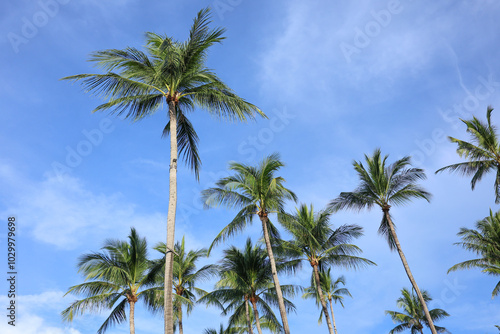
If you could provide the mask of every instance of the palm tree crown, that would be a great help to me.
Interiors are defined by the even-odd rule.
[[[468,176],[472,176],[471,183],[471,189],[474,190],[476,183],[481,180],[484,175],[493,170],[496,170],[496,174],[494,186],[495,190],[495,203],[500,203],[500,144],[495,126],[491,124],[491,115],[493,108],[488,106],[486,115],[487,123],[482,122],[475,117],[470,120],[462,120],[466,125],[471,138],[470,142],[463,141],[452,137],[448,137],[450,141],[457,144],[457,152],[459,156],[467,159],[470,161],[450,165],[442,168],[435,172],[438,173],[446,170]]]
[[[215,187],[207,189],[202,192],[202,197],[206,207],[216,207],[222,205],[231,208],[235,208],[240,210],[235,217],[216,237],[213,242],[211,247],[244,229],[246,225],[251,223],[255,215],[268,220],[268,214],[283,212],[284,202],[287,200],[297,201],[296,195],[284,186],[285,179],[274,174],[285,164],[280,159],[280,155],[276,153],[267,157],[256,167],[234,162],[230,163],[229,170],[234,171],[235,175],[223,178],[217,182]],[[268,222],[272,233],[277,233],[273,226]]]
[[[207,8],[199,12],[192,25],[187,41],[179,42],[168,36],[163,36],[150,32],[146,33],[146,48],[145,52],[129,46],[123,50],[111,49],[92,53],[89,60],[104,70],[106,74],[80,74],[66,77],[62,80],[81,81],[86,90],[109,101],[100,105],[93,111],[108,111],[135,120],[139,120],[161,110],[165,104],[173,104],[177,127],[177,135],[179,150],[190,167],[198,174],[201,161],[197,150],[198,137],[191,123],[186,116],[196,108],[206,110],[215,116],[230,120],[238,120],[243,121],[254,118],[255,113],[265,116],[258,108],[238,96],[211,70],[205,64],[209,47],[223,40],[224,28],[209,29],[211,11]],[[171,129],[170,122],[164,127],[164,134],[168,135]]]
[[[386,314],[390,315],[393,321],[399,324],[389,332],[390,334],[402,332],[406,330],[410,330],[412,334],[415,333],[423,333],[423,329],[424,325],[430,327],[425,317],[423,309],[418,297],[404,287],[401,291],[402,295],[397,301],[397,307],[403,309],[403,313],[395,311],[385,311]],[[441,309],[433,309],[429,311],[433,320],[433,321],[437,321],[450,315],[447,312]],[[422,290],[422,294],[426,303],[430,302],[432,299],[426,290]],[[435,326],[436,331],[440,333],[449,333],[444,327]]]
[[[346,283],[344,276],[339,276],[335,281],[331,274],[331,267],[326,270],[321,270],[319,273],[321,290],[325,300],[329,301],[330,310],[335,331],[337,334],[336,323],[333,310],[333,303],[339,303],[344,308],[343,300],[345,295],[352,297],[348,289],[344,287]],[[314,299],[317,305],[321,307],[321,300],[318,292],[314,275],[311,275],[311,283],[309,287],[305,289],[305,292],[302,297],[306,299]],[[319,316],[318,323],[322,323],[323,312],[324,312],[322,308]]]
[[[457,264],[450,268],[448,272],[454,271],[459,269],[480,268],[484,273],[496,276],[500,275],[500,211],[494,214],[490,209],[490,215],[476,223],[476,229],[461,228],[458,234],[462,239],[462,242],[456,243],[464,248],[477,254],[480,258],[465,261]],[[497,296],[500,292],[500,280],[492,291],[492,297]]]
[[[371,157],[365,155],[366,167],[360,162],[354,161],[353,166],[360,179],[360,185],[352,192],[343,192],[335,199],[329,203],[329,207],[335,211],[342,209],[351,209],[359,211],[365,208],[370,209],[375,205],[387,210],[393,205],[400,205],[405,204],[416,198],[421,198],[429,201],[432,196],[415,182],[426,178],[424,171],[421,169],[411,167],[410,157],[408,156],[398,160],[390,165],[386,166],[388,155],[382,157],[380,149],[376,149]],[[395,244],[388,225],[387,215],[383,215],[382,221],[379,229],[379,233],[386,237],[391,249],[395,249]]]
[[[140,238],[133,227],[129,236],[129,242],[114,240],[107,240],[102,248],[105,251],[81,255],[78,264],[79,270],[84,276],[87,282],[71,287],[66,294],[70,293],[84,295],[85,298],[74,302],[62,312],[63,320],[72,321],[75,316],[81,315],[86,312],[97,313],[105,309],[112,309],[111,313],[98,330],[99,334],[103,333],[111,326],[126,320],[126,315],[125,311],[128,305],[130,310],[129,315],[130,328],[131,334],[135,332],[134,319],[134,313],[135,303],[141,299],[149,310],[156,311],[161,308],[160,300],[161,292],[158,286],[152,286],[148,283],[147,276],[150,266],[150,262],[147,258],[147,244],[145,238]]]
[[[174,249],[173,280],[174,302],[175,324],[179,329],[179,333],[183,334],[183,304],[186,308],[187,314],[191,312],[196,301],[196,296],[202,296],[207,292],[197,287],[197,283],[207,280],[217,273],[217,266],[210,264],[197,269],[196,264],[199,260],[207,256],[207,251],[205,248],[186,251],[185,240],[184,236],[181,241],[176,243]],[[163,285],[162,273],[164,273],[165,257],[154,261],[151,273],[159,284]],[[153,248],[163,254],[166,254],[166,243],[160,242]]]
[[[253,309],[253,314],[259,333],[261,333],[261,319],[271,324],[271,329],[279,330],[281,327],[272,310],[271,306],[278,306],[277,298],[272,280],[271,267],[266,251],[257,245],[253,246],[249,238],[244,246],[243,251],[233,246],[224,251],[219,268],[220,279],[216,285],[216,290],[202,297],[199,301],[222,308],[224,316],[232,312],[229,322],[230,327],[237,325],[246,317],[248,331],[252,332],[252,321],[249,309]],[[281,272],[291,269],[295,262],[278,262],[277,270]],[[287,285],[281,286],[285,295],[294,295],[296,287]],[[285,304],[288,311],[296,309],[290,301],[285,299]]]

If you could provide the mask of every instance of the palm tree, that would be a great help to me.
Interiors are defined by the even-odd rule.
[[[340,286],[345,286],[345,276],[340,276],[334,281],[331,275],[331,268],[328,268],[328,270],[319,272],[320,280],[321,290],[325,298],[329,303],[335,334],[337,334],[336,322],[333,310],[333,302],[339,302],[342,307],[344,307],[343,302],[344,296],[348,296],[352,297],[348,289]],[[314,274],[311,279],[311,283],[310,287],[306,288],[304,293],[302,297],[306,299],[310,298],[315,299],[317,305],[320,306],[321,304],[320,297],[318,293],[316,282]],[[318,322],[321,323],[324,312],[322,308]]]
[[[229,326],[239,325],[245,318],[249,334],[253,332],[252,328],[253,321],[251,311],[259,334],[262,334],[261,318],[267,321],[269,328],[279,332],[281,327],[270,306],[278,305],[276,291],[271,280],[271,267],[266,251],[260,247],[252,245],[251,240],[247,239],[244,249],[240,250],[233,246],[224,251],[219,270],[220,279],[216,285],[216,290],[211,292],[200,298],[200,302],[219,307],[223,311],[222,315],[232,314],[229,320]],[[283,262],[279,261],[277,267],[278,271],[292,270],[297,261]],[[288,285],[281,286],[285,295],[293,295],[296,287]],[[284,299],[287,311],[295,309],[294,305],[288,300]]]
[[[161,36],[150,32],[146,34],[146,52],[130,47],[123,50],[110,49],[93,53],[89,59],[105,70],[106,74],[82,74],[62,78],[66,80],[81,81],[86,90],[107,99],[106,103],[99,105],[94,111],[108,110],[112,113],[123,115],[136,121],[152,114],[167,104],[169,121],[164,128],[163,134],[170,137],[169,200],[167,222],[167,247],[165,273],[165,286],[169,288],[172,284],[173,251],[175,239],[175,222],[177,198],[177,162],[179,153],[194,172],[197,178],[201,162],[197,147],[198,137],[187,115],[197,107],[208,111],[213,115],[226,119],[243,121],[254,118],[255,113],[265,116],[258,108],[238,96],[206,66],[208,48],[224,39],[223,34],[225,30],[221,28],[209,29],[210,17],[209,8],[200,11],[194,21],[186,41],[179,42],[168,36]],[[165,289],[165,333],[172,334],[173,307],[171,289]]]
[[[372,157],[365,156],[367,168],[360,162],[354,161],[353,165],[361,181],[359,186],[352,192],[343,192],[335,199],[329,203],[329,207],[336,211],[342,209],[351,209],[359,211],[364,208],[370,209],[377,204],[383,211],[382,221],[379,228],[379,233],[386,237],[391,250],[397,249],[407,275],[423,306],[426,317],[433,334],[437,333],[434,327],[426,304],[411,271],[398,239],[393,221],[389,212],[391,204],[399,205],[408,203],[415,198],[430,200],[431,195],[415,182],[426,178],[425,174],[422,169],[411,167],[409,155],[386,167],[387,155],[382,158],[380,149],[376,149]]]
[[[481,268],[483,273],[496,276],[500,276],[500,211],[494,214],[490,209],[490,215],[476,223],[476,230],[473,229],[461,228],[458,234],[462,239],[462,242],[456,243],[464,248],[477,254],[480,258],[465,261],[457,264],[450,268],[447,272],[455,271],[459,269]],[[492,298],[496,296],[500,293],[500,280],[492,291]]]
[[[477,181],[481,180],[484,175],[491,171],[496,171],[495,184],[494,182],[495,192],[495,203],[500,203],[500,145],[496,131],[496,127],[491,124],[491,115],[493,108],[489,106],[486,114],[487,122],[486,124],[474,117],[470,120],[462,120],[466,125],[471,138],[471,142],[463,141],[452,137],[448,137],[450,141],[457,144],[457,152],[459,156],[467,159],[470,161],[455,164],[444,167],[436,171],[437,174],[448,169],[451,172],[457,172],[466,176],[472,176],[471,183],[471,189],[474,190]]]
[[[394,323],[400,323],[388,333],[392,334],[401,332],[405,330],[409,330],[413,333],[419,333],[423,334],[423,326],[431,327],[424,314],[422,305],[419,300],[420,299],[407,289],[403,288],[401,291],[402,295],[397,301],[397,307],[403,309],[403,313],[395,311],[385,311],[386,314],[390,315]],[[447,312],[441,309],[433,309],[429,311],[433,321],[437,321],[450,315]],[[422,294],[426,303],[430,302],[432,299],[426,290],[422,290]],[[443,327],[435,326],[436,331],[440,333],[448,333],[450,332]]]
[[[147,284],[147,274],[150,268],[150,262],[147,258],[147,244],[145,238],[140,238],[133,227],[129,236],[129,242],[114,240],[107,240],[102,248],[103,252],[98,252],[82,255],[78,261],[79,272],[83,274],[86,282],[70,287],[66,295],[70,293],[84,295],[85,298],[74,302],[62,312],[62,316],[65,321],[73,321],[74,317],[88,312],[97,313],[105,309],[112,309],[111,313],[98,330],[99,334],[104,333],[110,326],[126,321],[126,308],[129,307],[129,317],[130,333],[135,334],[134,315],[135,303],[141,299],[149,310],[156,311],[160,309],[161,289],[157,286]]]
[[[190,250],[186,252],[184,236],[181,242],[176,243],[174,249],[173,282],[173,290],[175,294],[174,300],[175,322],[179,329],[179,333],[183,334],[183,311],[182,306],[185,305],[188,314],[192,311],[194,303],[196,302],[196,295],[201,296],[207,293],[195,285],[199,282],[206,280],[215,275],[217,271],[217,267],[212,264],[206,265],[196,271],[196,262],[207,256],[207,249]],[[157,275],[164,272],[165,258],[163,257],[155,262],[151,275]],[[156,245],[154,249],[164,254],[166,253],[166,245],[162,242]]]
[[[267,157],[256,167],[234,162],[230,164],[229,169],[235,172],[235,175],[223,178],[216,183],[216,187],[202,191],[202,197],[206,207],[215,207],[221,205],[231,208],[241,209],[236,216],[216,237],[208,251],[215,245],[242,230],[251,223],[254,215],[258,216],[262,224],[263,234],[270,263],[272,275],[275,286],[279,304],[279,308],[285,334],[290,333],[282,291],[277,274],[276,265],[271,244],[270,235],[276,238],[278,234],[277,230],[272,224],[268,217],[269,213],[282,213],[285,200],[297,200],[296,195],[284,186],[285,179],[274,175],[284,165],[280,160],[279,155],[275,153]]]
[[[323,268],[331,266],[341,266],[347,268],[356,268],[360,266],[374,263],[366,259],[354,256],[362,251],[358,247],[348,243],[353,239],[362,236],[362,228],[356,225],[343,225],[333,230],[330,223],[331,210],[324,210],[316,214],[311,204],[310,210],[307,205],[304,204],[296,209],[296,214],[292,215],[284,214],[279,215],[280,222],[284,227],[293,237],[293,241],[281,241],[279,249],[289,258],[309,262],[313,270],[313,274],[315,281],[316,290],[327,322],[330,334],[334,334],[334,332],[321,286],[319,270],[320,263]]]

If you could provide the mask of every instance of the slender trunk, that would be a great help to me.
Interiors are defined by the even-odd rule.
[[[275,286],[277,296],[278,300],[279,308],[285,334],[290,334],[290,331],[287,318],[286,310],[284,302],[283,296],[279,282],[275,261],[271,245],[267,226],[268,220],[267,216],[262,216],[260,217],[262,224],[263,228],[263,232],[266,245],[267,251],[271,266],[272,271],[272,275]]]
[[[254,312],[254,316],[256,321],[256,326],[259,334],[262,334],[262,332],[260,324],[259,314],[257,308],[256,301],[252,298],[251,300]]]
[[[323,311],[323,313],[325,316],[329,331],[330,334],[334,334],[334,332],[327,308],[327,307],[320,283],[320,279],[317,264],[312,264],[316,284],[316,288],[319,296]]]
[[[183,330],[182,315],[182,304],[179,303],[178,307],[179,307],[178,315],[179,327],[179,334],[183,334]]]
[[[404,267],[407,275],[413,287],[416,292],[424,311],[430,329],[433,334],[438,334],[434,326],[432,319],[428,310],[427,305],[412,274],[409,266],[400,244],[392,221],[389,214],[389,208],[384,207],[383,211],[387,219],[391,233],[393,238],[398,252]]]
[[[248,328],[248,332],[249,334],[253,334],[252,323],[250,319],[249,307],[248,298],[249,297],[245,297],[245,307],[246,317]]]
[[[164,328],[165,334],[173,334],[173,300],[172,291],[173,269],[173,254],[175,239],[175,223],[177,196],[177,160],[178,156],[177,141],[177,130],[176,107],[174,101],[169,101],[170,135],[170,160],[169,183],[169,197],[167,223],[167,236],[165,262],[164,293]]]
[[[129,303],[130,307],[129,316],[130,334],[135,334],[134,314],[135,312],[135,302],[131,301]]]
[[[329,301],[331,313],[332,316],[333,326],[335,334],[338,334],[337,331],[335,319],[334,315],[333,308],[332,300],[330,299]]]

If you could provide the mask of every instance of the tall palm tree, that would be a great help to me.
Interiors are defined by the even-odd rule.
[[[216,285],[216,289],[200,298],[200,302],[219,307],[223,311],[223,315],[232,314],[229,320],[229,326],[237,325],[245,318],[249,334],[253,333],[252,318],[250,311],[252,311],[258,333],[262,334],[261,319],[264,318],[269,325],[277,330],[281,327],[271,308],[278,304],[275,288],[271,280],[271,267],[266,251],[257,245],[253,246],[248,238],[243,251],[233,246],[224,251],[219,270],[220,279]],[[277,267],[278,271],[292,270],[297,261],[284,262],[279,261]],[[285,295],[294,295],[296,287],[288,285],[281,286]],[[287,311],[295,309],[294,305],[288,300],[284,299]]]
[[[494,214],[490,209],[490,215],[476,223],[476,229],[461,228],[458,234],[462,239],[462,242],[456,243],[464,248],[477,254],[480,258],[465,261],[457,264],[450,268],[447,272],[455,271],[459,269],[481,268],[483,273],[496,276],[500,276],[500,211]],[[500,293],[500,280],[492,291],[492,298],[496,296]]]
[[[365,155],[366,167],[360,162],[354,161],[353,165],[360,179],[360,185],[352,192],[343,192],[335,199],[329,203],[329,207],[336,211],[342,209],[351,209],[359,211],[365,208],[370,209],[377,204],[383,211],[382,221],[379,228],[379,233],[386,237],[391,250],[396,249],[400,257],[407,275],[423,306],[426,317],[433,334],[437,333],[434,327],[426,304],[411,271],[397,236],[391,216],[389,212],[391,205],[399,205],[408,203],[413,199],[421,199],[430,200],[431,195],[415,182],[426,178],[424,171],[418,168],[411,167],[409,156],[400,159],[390,165],[386,166],[388,156],[382,157],[380,149],[376,149],[371,157]]]
[[[147,244],[145,238],[140,238],[135,229],[132,228],[129,237],[129,241],[107,240],[102,248],[104,251],[81,255],[78,263],[79,271],[85,278],[86,282],[70,287],[66,295],[70,293],[85,296],[85,298],[74,302],[62,312],[62,316],[65,321],[73,321],[74,317],[88,312],[97,313],[105,309],[112,309],[111,313],[98,330],[99,334],[104,333],[110,326],[126,321],[126,308],[129,307],[129,317],[130,333],[135,334],[134,315],[136,301],[142,300],[149,310],[156,311],[160,309],[161,289],[157,286],[152,286],[147,283],[147,274],[150,269],[150,262],[147,258]]]
[[[493,108],[489,106],[486,113],[487,123],[482,122],[475,117],[470,120],[461,120],[467,127],[467,131],[470,135],[471,141],[467,142],[452,137],[448,137],[450,141],[458,146],[456,151],[459,156],[468,159],[469,161],[450,165],[439,169],[435,173],[439,173],[446,170],[468,176],[472,176],[471,183],[471,189],[474,190],[477,181],[480,181],[484,175],[491,171],[496,171],[495,184],[494,182],[495,194],[495,203],[500,203],[500,143],[498,139],[497,128],[491,124],[491,115]]]
[[[207,280],[217,273],[217,266],[212,264],[206,265],[197,270],[196,263],[201,259],[207,256],[207,249],[204,248],[196,250],[191,250],[187,251],[185,245],[185,238],[183,237],[181,241],[176,243],[174,249],[173,282],[172,286],[174,293],[174,325],[179,328],[179,333],[183,334],[183,305],[186,306],[186,310],[188,314],[191,312],[196,301],[196,295],[201,296],[207,292],[197,287],[197,283]],[[158,282],[163,286],[163,277],[165,262],[165,257],[163,257],[153,262],[150,278]],[[153,248],[163,254],[167,252],[165,243],[160,242]]]
[[[297,200],[296,195],[284,186],[285,179],[274,174],[284,165],[280,160],[280,156],[276,153],[267,157],[256,167],[234,162],[230,164],[229,169],[235,172],[235,175],[223,178],[217,182],[215,187],[202,191],[202,197],[206,207],[215,207],[221,205],[231,208],[241,209],[236,216],[216,237],[209,250],[215,245],[242,230],[252,222],[253,217],[257,215],[261,221],[263,233],[279,304],[279,308],[285,334],[290,334],[282,290],[278,278],[274,256],[271,244],[271,236],[278,237],[278,231],[272,224],[268,217],[270,213],[280,213],[284,211],[283,207],[286,200]]]
[[[180,42],[168,36],[161,36],[150,32],[146,34],[146,52],[130,47],[121,50],[113,49],[95,52],[91,55],[90,60],[107,72],[103,74],[82,74],[62,78],[66,80],[81,81],[86,90],[106,99],[106,103],[99,105],[94,111],[108,110],[113,113],[135,120],[139,120],[150,115],[168,105],[168,114],[169,120],[164,129],[163,134],[170,137],[169,201],[168,207],[166,244],[167,248],[165,272],[165,286],[169,288],[172,284],[173,251],[175,239],[175,221],[177,201],[177,162],[179,153],[195,173],[197,178],[201,162],[197,147],[198,137],[187,115],[196,108],[204,109],[213,115],[226,119],[243,121],[254,118],[255,113],[265,116],[258,108],[235,94],[227,85],[223,83],[213,71],[206,67],[207,54],[209,47],[223,40],[224,28],[209,29],[210,15],[209,8],[200,11],[194,21],[186,41]],[[165,333],[172,334],[173,307],[171,289],[165,289]]]
[[[401,291],[402,295],[397,301],[397,307],[403,309],[403,313],[395,311],[385,311],[386,314],[390,315],[394,323],[400,323],[388,333],[392,334],[402,332],[405,330],[410,330],[412,334],[420,333],[423,334],[424,325],[430,327],[425,315],[424,314],[422,305],[418,297],[404,287]],[[450,315],[447,312],[441,309],[433,309],[429,311],[433,321],[437,321]],[[422,290],[422,294],[426,303],[430,302],[432,299],[426,290]],[[448,333],[450,332],[443,327],[435,326],[436,331],[440,333]]]
[[[360,248],[348,243],[353,239],[360,237],[362,234],[362,228],[356,225],[343,225],[334,230],[330,225],[331,210],[325,210],[315,213],[312,204],[310,208],[303,203],[296,211],[295,215],[280,214],[279,219],[284,228],[292,235],[293,240],[289,241],[281,241],[279,249],[289,258],[307,262],[312,266],[316,289],[326,320],[330,334],[335,334],[331,321],[321,286],[319,270],[320,264],[324,268],[332,266],[341,266],[347,268],[355,268],[369,264],[374,264],[373,262],[363,258],[355,256],[361,252]]]
[[[339,302],[342,307],[344,307],[343,302],[344,296],[348,296],[352,297],[348,289],[340,286],[345,286],[345,276],[339,276],[335,281],[331,274],[331,268],[319,272],[321,289],[326,301],[328,299],[335,334],[337,334],[336,322],[333,310],[333,303]],[[310,298],[315,299],[317,305],[321,306],[320,297],[318,293],[315,277],[313,275],[311,279],[311,283],[310,287],[306,288],[302,297],[306,299]],[[322,308],[318,322],[321,323],[324,312]]]

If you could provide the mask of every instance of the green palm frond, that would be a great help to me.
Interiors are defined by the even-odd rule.
[[[489,106],[486,113],[487,123],[482,122],[475,117],[470,120],[461,120],[467,127],[466,131],[470,136],[470,142],[465,141],[451,137],[448,137],[451,142],[457,144],[456,152],[461,157],[469,161],[454,164],[438,169],[436,173],[444,171],[455,172],[465,176],[472,176],[471,183],[471,189],[474,190],[476,183],[482,179],[484,175],[495,169],[498,174],[494,186],[495,190],[495,203],[500,203],[500,182],[498,182],[500,171],[500,145],[498,140],[497,127],[491,124],[491,115],[493,108]]]
[[[84,74],[69,76],[62,79],[81,83],[86,91],[107,101],[96,107],[94,111],[105,111],[136,121],[163,109],[174,96],[175,100],[175,111],[179,124],[177,140],[182,158],[193,171],[198,180],[201,163],[198,148],[198,138],[193,126],[186,117],[186,113],[197,108],[204,109],[214,116],[225,119],[243,121],[254,119],[256,114],[266,117],[260,109],[237,95],[211,70],[206,67],[208,49],[223,40],[224,28],[208,28],[211,21],[210,10],[206,8],[198,12],[186,41],[180,42],[171,37],[150,32],[146,33],[146,46],[144,52],[130,46],[122,50],[111,49],[94,52],[90,55],[90,61],[105,72],[101,74]],[[167,124],[163,131],[167,135],[171,125]]]
[[[222,310],[222,315],[231,315],[229,323],[233,325],[245,319],[245,295],[248,298],[255,298],[258,310],[262,318],[269,322],[276,328],[281,328],[272,310],[271,306],[277,306],[278,302],[271,276],[271,267],[266,251],[257,245],[253,245],[248,238],[242,250],[234,246],[223,251],[223,257],[218,267],[219,271],[219,280],[216,284],[216,289],[200,298],[198,302],[210,305],[215,306]],[[293,296],[301,287],[289,285],[281,285],[283,296]],[[286,270],[287,263],[277,259],[277,268],[279,272]],[[296,309],[293,303],[285,298],[285,305],[290,312]]]
[[[411,291],[405,288],[401,289],[401,296],[397,300],[397,307],[403,310],[403,312],[385,310],[385,314],[390,316],[394,323],[400,323],[396,327],[391,330],[390,333],[398,333],[409,329],[411,332],[420,333],[424,325],[428,327],[430,326],[425,317],[423,308],[417,296]],[[447,312],[441,309],[433,309],[429,311],[433,322],[437,321],[449,316]],[[423,290],[421,291],[424,301],[428,304],[432,299],[427,291]],[[435,326],[437,332],[442,333],[450,333],[443,327]]]
[[[484,273],[495,276],[500,275],[500,211],[494,213],[490,208],[490,213],[488,217],[476,222],[476,229],[461,228],[458,234],[461,238],[462,242],[455,243],[463,248],[472,252],[479,256],[479,258],[464,261],[451,267],[448,272],[464,269],[479,268]],[[493,298],[500,292],[500,281],[495,287],[492,293]]]
[[[404,157],[396,161],[390,165],[386,165],[388,155],[382,157],[380,149],[376,149],[372,156],[365,155],[366,168],[361,162],[353,161],[353,166],[360,179],[360,183],[356,189],[352,192],[343,192],[336,198],[329,203],[328,208],[334,211],[349,209],[357,211],[364,209],[371,209],[375,204],[383,209],[388,208],[392,205],[403,205],[408,203],[415,199],[424,199],[430,202],[431,194],[416,183],[426,178],[424,171],[421,169],[411,167],[411,161],[410,157]],[[391,249],[395,249],[394,237],[390,233],[389,223],[384,213],[379,229],[379,233],[386,238]]]
[[[128,238],[128,242],[117,240],[106,240],[101,252],[88,253],[80,256],[78,263],[79,272],[84,276],[85,282],[71,287],[66,294],[74,294],[86,297],[75,301],[61,313],[64,321],[73,321],[74,317],[89,313],[100,313],[106,310],[111,310],[110,314],[98,330],[99,334],[103,333],[112,326],[122,322],[126,320],[125,308],[129,305],[129,297],[143,300],[147,308],[153,311],[159,308],[158,301],[159,287],[152,282],[146,282],[147,273],[150,269],[151,262],[147,258],[147,244],[145,238],[140,237],[133,227]]]

